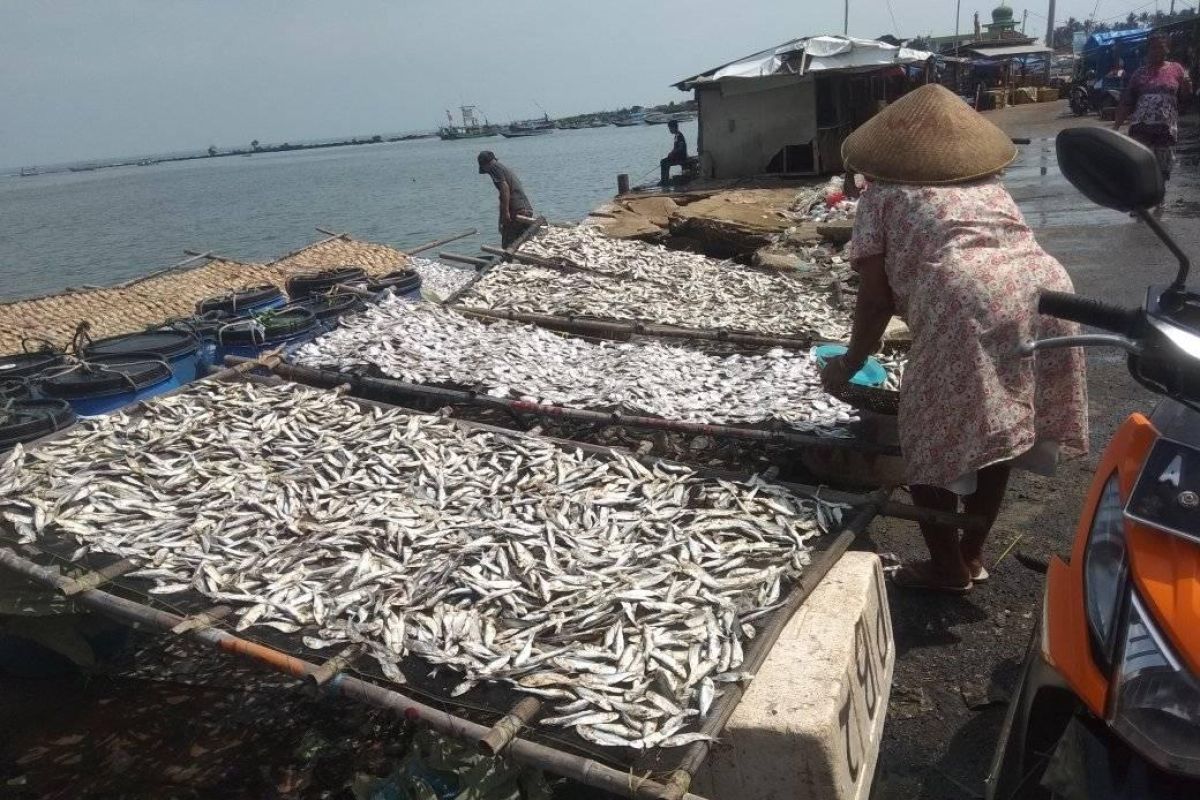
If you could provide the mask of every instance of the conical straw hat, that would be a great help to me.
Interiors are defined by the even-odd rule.
[[[858,128],[843,143],[842,154],[846,167],[873,180],[910,184],[951,184],[979,179],[998,173],[1016,159],[1017,151],[1010,137],[947,89],[937,84],[927,84],[905,95]]]

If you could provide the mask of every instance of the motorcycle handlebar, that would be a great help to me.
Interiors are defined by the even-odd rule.
[[[1039,297],[1037,309],[1040,313],[1062,319],[1076,322],[1122,335],[1128,335],[1132,332],[1139,317],[1139,310],[1126,308],[1070,293],[1058,292],[1042,292]]]

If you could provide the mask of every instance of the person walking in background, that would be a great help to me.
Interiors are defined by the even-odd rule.
[[[1120,129],[1128,120],[1130,136],[1153,150],[1164,180],[1170,179],[1178,133],[1178,120],[1181,103],[1186,103],[1192,92],[1191,82],[1184,67],[1176,62],[1167,60],[1167,41],[1165,36],[1155,35],[1148,40],[1146,63],[1137,69],[1130,78],[1117,111],[1113,128]]]
[[[672,120],[668,125],[668,129],[674,136],[673,148],[667,156],[660,161],[661,176],[660,185],[667,185],[669,181],[670,166],[677,165],[683,167],[687,162],[687,145],[685,137],[680,131],[678,122]]]
[[[1019,346],[1028,340],[1075,333],[1078,326],[1036,313],[1039,291],[1073,291],[1065,269],[1039,246],[1011,196],[996,176],[1017,156],[1010,137],[942,86],[930,83],[906,95],[849,135],[841,149],[846,170],[863,174],[871,183],[859,202],[851,240],[844,255],[861,278],[847,354],[829,361],[820,377],[836,393],[876,349],[893,312],[902,317],[912,332],[912,346],[900,391],[898,423],[901,448],[913,500],[920,508],[956,512],[961,501],[965,513],[995,522],[1013,467],[1051,475],[1060,455],[1077,456],[1088,452],[1085,358],[1079,349],[1045,351],[1029,359],[1020,355]],[[920,523],[930,559],[905,564],[892,575],[896,585],[963,593],[989,577],[983,561],[987,530],[960,531],[941,523]]]
[[[531,204],[519,179],[513,171],[498,161],[492,151],[483,151],[478,154],[478,169],[480,174],[486,174],[490,176],[499,193],[499,229],[502,245],[506,249],[524,233],[532,223],[521,218],[531,219],[534,215]]]

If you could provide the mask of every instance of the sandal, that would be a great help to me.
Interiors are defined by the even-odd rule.
[[[899,587],[905,589],[942,592],[954,594],[967,594],[973,587],[973,583],[970,579],[964,584],[948,584],[940,580],[931,574],[930,562],[924,561],[902,565],[891,574],[892,582]]]
[[[973,571],[972,578],[972,583],[985,583],[990,579],[990,575],[986,568],[981,565],[978,569]]]

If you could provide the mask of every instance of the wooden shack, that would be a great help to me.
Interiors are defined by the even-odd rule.
[[[673,84],[682,91],[694,91],[699,113],[697,149],[704,178],[727,179],[764,175],[809,176],[841,171],[841,145],[846,136],[883,106],[929,78],[933,54],[883,42],[842,36],[820,36],[792,40],[690,77]]]

